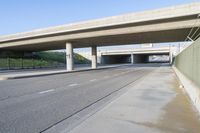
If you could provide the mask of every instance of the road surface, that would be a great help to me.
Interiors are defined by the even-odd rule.
[[[28,78],[3,81],[0,81],[0,133],[31,133],[44,132],[56,125],[72,117],[81,111],[88,108],[92,105],[97,104],[102,100],[116,94],[114,93],[122,89],[126,86],[132,83],[145,76],[156,68],[135,67],[131,66],[125,66],[121,67],[109,69],[80,72],[39,77]]]

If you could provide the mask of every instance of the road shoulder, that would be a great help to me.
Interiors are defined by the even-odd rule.
[[[105,107],[101,110],[88,118],[79,125],[70,131],[70,133],[103,133],[116,133],[127,132],[125,133],[140,132],[153,133],[166,132],[179,133],[188,132],[195,133],[196,131],[200,131],[200,123],[197,112],[193,107],[189,99],[178,86],[179,86],[178,81],[171,67],[161,67],[135,84],[132,85],[128,91],[115,100],[110,103]]]

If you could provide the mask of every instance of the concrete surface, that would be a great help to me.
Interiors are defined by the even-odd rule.
[[[190,98],[195,107],[199,112],[200,115],[200,88],[193,82],[189,79],[183,74],[175,67],[173,67],[174,70],[176,74],[179,79],[180,80],[181,86],[183,89],[187,94]]]
[[[160,55],[171,56],[173,53],[174,56],[178,48],[174,47],[163,47],[159,48],[153,47],[149,47],[151,48],[142,48],[132,49],[116,50],[108,50],[102,51],[98,53],[100,58],[101,64],[107,64],[124,63],[133,63],[131,64],[138,63],[150,63],[149,58],[150,56],[155,55]],[[168,60],[167,60],[163,60],[163,62],[172,62]],[[170,60],[173,57],[169,57]],[[170,54],[171,52],[172,54]],[[162,62],[161,60],[160,62]]]
[[[177,51],[177,47],[154,47],[150,48],[129,48],[121,50],[122,49],[112,50],[105,50],[100,52],[99,54],[102,55],[120,55],[135,54],[165,54],[165,53],[169,54],[170,52],[175,53]]]
[[[200,68],[200,38],[198,38],[198,39],[185,49],[178,54],[175,58],[174,63],[174,69],[177,74],[177,75],[182,83],[184,88],[189,96],[193,102],[195,106],[199,111],[200,113]]]
[[[162,67],[157,69],[149,75],[144,78],[138,82],[132,85],[128,91],[117,99],[112,102],[103,109],[92,116],[83,122],[77,127],[70,131],[70,133],[131,133],[135,132],[136,133],[200,133],[200,122],[199,117],[196,111],[193,107],[188,98],[180,87],[176,77],[171,67]]]
[[[92,69],[96,69],[97,67],[97,47],[95,46],[94,45],[91,49],[91,57]]]
[[[116,94],[118,92],[131,83],[147,75],[148,73],[157,68],[157,67],[150,68],[148,67],[141,67],[124,66],[110,69],[104,69],[92,71],[88,71],[64,74],[55,75],[31,78],[27,78],[11,80],[0,81],[0,133],[29,133],[48,132],[52,128],[64,122],[67,125],[64,125],[65,129],[72,128],[73,123],[78,121],[82,118],[91,113],[94,109],[104,105],[107,101],[112,99]],[[61,132],[63,128],[57,128],[56,132]],[[79,113],[84,110],[84,113]],[[94,108],[88,108],[92,106]]]
[[[199,38],[185,49],[178,54],[175,58],[174,63],[175,67],[189,79],[200,88],[200,56],[200,35]]]
[[[0,50],[21,50],[34,51],[49,50],[64,49],[66,42],[71,42],[74,47],[82,47],[101,46],[129,44],[169,42],[173,42],[184,41],[190,30],[195,23],[196,27],[200,26],[200,22],[196,21],[199,19],[197,17],[200,12],[200,2],[176,6],[153,10],[136,13],[133,13],[116,16],[95,20],[88,21],[84,22],[65,25],[43,29],[34,30],[29,32],[19,33],[11,35],[5,36],[0,37]]]

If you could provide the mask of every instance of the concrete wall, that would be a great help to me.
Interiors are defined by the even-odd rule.
[[[197,85],[200,87],[200,38],[191,45],[183,51],[177,56],[176,55],[175,61],[175,65],[183,74]]]
[[[178,55],[175,57],[175,61],[174,63],[175,67],[174,69],[180,80],[184,88],[188,94],[195,106],[199,112],[200,114],[200,38],[194,42],[194,43],[184,50]]]
[[[149,62],[152,63],[161,63],[159,62],[164,63],[169,63],[170,62],[170,58],[169,54],[167,55],[150,55],[149,58]]]

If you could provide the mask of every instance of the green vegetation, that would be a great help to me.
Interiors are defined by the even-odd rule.
[[[74,55],[74,63],[77,64],[90,64],[91,62],[91,61],[76,53]]]
[[[0,59],[0,68],[8,68],[8,63],[7,59]]]
[[[33,57],[28,57],[20,58],[19,53],[15,55],[14,57],[12,52],[12,56],[9,58],[5,58],[5,56],[2,58],[0,58],[0,68],[6,69],[9,68],[13,69],[24,68],[32,68],[49,67],[58,67],[65,66],[65,52],[36,52],[38,53],[34,53]],[[88,64],[91,62],[82,56],[76,53],[74,53],[74,63],[77,64]]]
[[[38,52],[36,55],[37,57],[47,61],[55,61],[63,63],[65,63],[65,52]],[[77,64],[89,64],[90,62],[91,61],[87,59],[80,55],[76,53],[74,53],[74,63]]]
[[[36,56],[35,54],[36,58],[45,60],[46,61],[54,61],[58,62],[65,63],[65,52],[38,52],[37,54],[36,52]]]
[[[59,62],[49,62],[44,60],[34,59],[23,59],[23,60],[19,58],[16,59],[12,58],[8,59],[2,58],[0,60],[0,68],[6,68],[4,69],[9,68],[13,69],[22,68],[31,68],[35,67],[33,68],[46,67],[55,67],[61,65],[59,66],[63,65],[58,63]]]

